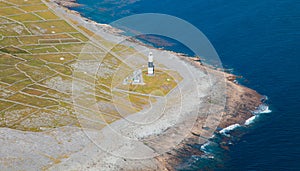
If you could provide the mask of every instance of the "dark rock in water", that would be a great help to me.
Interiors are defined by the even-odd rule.
[[[266,102],[268,99],[268,97],[266,96],[262,96],[261,98],[261,102],[263,103],[267,103]]]

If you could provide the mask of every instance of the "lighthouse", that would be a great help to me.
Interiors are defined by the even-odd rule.
[[[151,51],[148,56],[148,75],[153,76],[154,74],[154,68],[153,59],[153,55]]]

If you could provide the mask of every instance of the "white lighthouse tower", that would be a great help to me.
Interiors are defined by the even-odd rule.
[[[154,68],[153,59],[153,55],[151,51],[148,56],[148,75],[153,76],[154,74]]]

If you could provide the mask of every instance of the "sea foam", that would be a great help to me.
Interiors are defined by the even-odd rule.
[[[231,131],[241,126],[239,125],[241,124],[235,124],[231,125],[225,128],[218,132],[226,136],[230,136],[229,133]]]
[[[209,146],[211,142],[208,142],[206,143],[201,146],[201,150],[205,152],[207,152],[207,146]]]
[[[253,111],[253,114],[258,115],[258,114],[271,113],[272,112],[269,108],[269,106],[265,104],[262,104],[258,106],[257,109]]]
[[[262,113],[260,114],[265,113],[271,113],[272,112],[269,108],[269,106],[267,106],[267,108],[259,113]]]
[[[201,148],[201,149],[204,153],[202,156],[201,154],[201,158],[214,159],[214,154],[212,153],[214,153],[211,148],[212,142],[208,141],[208,142],[202,145]]]
[[[249,125],[255,122],[255,121],[258,117],[260,115],[255,115],[251,117],[245,121],[244,125]]]
[[[252,113],[255,115],[245,121],[244,125],[249,125],[255,122],[255,121],[259,116],[259,114],[269,113],[273,112],[269,109],[269,106],[265,103],[268,99],[268,97],[266,96],[262,96],[261,101],[264,104],[259,105],[256,110],[255,109]]]

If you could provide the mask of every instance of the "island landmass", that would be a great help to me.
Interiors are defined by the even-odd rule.
[[[0,124],[1,140],[0,169],[25,170],[29,169],[46,170],[90,170],[94,169],[115,170],[174,170],[181,163],[184,156],[196,155],[201,156],[205,152],[191,148],[191,144],[205,144],[213,135],[230,126],[237,124],[242,126],[254,113],[262,103],[263,96],[251,89],[237,83],[235,75],[202,64],[200,59],[188,57],[181,54],[147,46],[137,40],[127,39],[120,44],[116,43],[122,31],[105,24],[99,24],[83,17],[78,13],[64,7],[72,7],[80,5],[74,0],[63,1],[55,0],[51,1],[31,0],[26,1],[6,0],[0,2],[1,8],[5,9],[0,11],[1,23],[6,26],[1,28],[0,32],[1,86],[1,117]],[[128,86],[124,83],[124,78],[136,71],[127,66],[140,66],[142,76],[150,83],[152,79],[143,75],[149,49],[155,54],[161,78],[168,80],[168,84],[162,83],[157,87],[151,85],[145,90],[140,85]],[[157,123],[144,127],[129,124],[126,120],[139,121],[148,120],[154,120],[159,117]],[[142,143],[130,142],[123,143],[121,137],[115,136],[109,128],[119,131],[130,138],[137,139]],[[114,155],[117,154],[142,157],[143,155],[154,156],[139,160]],[[165,103],[165,116],[159,116],[163,99],[167,99],[169,103]],[[182,107],[183,111],[175,105],[181,101],[191,101]],[[130,147],[134,147],[145,154],[130,153]],[[187,69],[199,77],[190,79]],[[133,53],[139,60],[130,60]],[[102,68],[94,64],[100,61]],[[95,89],[88,88],[93,82]],[[111,49],[107,54],[106,49]],[[158,87],[164,87],[163,91]]]

